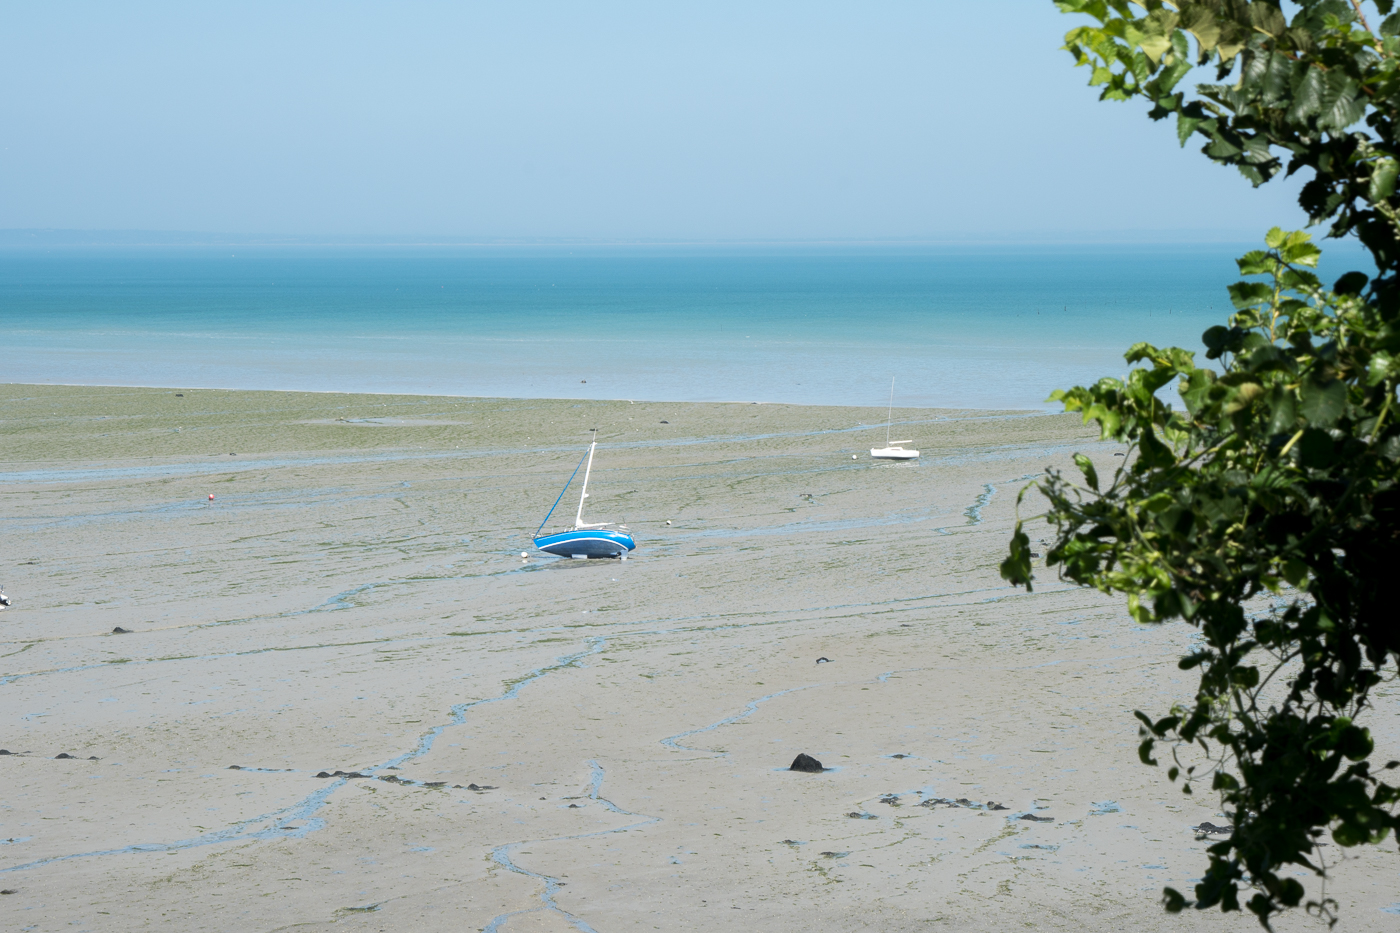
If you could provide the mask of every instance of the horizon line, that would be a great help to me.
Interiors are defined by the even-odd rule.
[[[103,228],[0,228],[0,248],[125,247],[309,247],[555,248],[603,249],[611,248],[926,248],[968,246],[1182,245],[1252,245],[1263,240],[1264,230],[1250,233],[1211,229],[1156,230],[1133,228],[1092,231],[1024,231],[995,234],[983,232],[958,235],[936,235],[872,237],[594,237],[572,236],[501,236],[438,234],[397,234],[247,233],[183,230]]]

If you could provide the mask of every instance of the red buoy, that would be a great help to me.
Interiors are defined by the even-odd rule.
[[[212,502],[215,498],[214,494],[209,494],[208,499]]]

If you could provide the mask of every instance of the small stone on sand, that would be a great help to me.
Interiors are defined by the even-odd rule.
[[[800,753],[793,761],[789,770],[794,771],[810,773],[819,773],[824,770],[821,762],[810,756],[804,753]]]

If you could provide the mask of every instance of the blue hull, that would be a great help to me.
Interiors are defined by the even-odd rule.
[[[537,537],[533,541],[539,550],[562,557],[582,556],[587,557],[620,557],[635,549],[635,542],[631,536],[621,532],[602,529],[591,529],[565,532]]]

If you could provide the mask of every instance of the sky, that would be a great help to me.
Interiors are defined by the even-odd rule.
[[[1271,225],[1303,226],[1293,181],[1254,189],[1236,173],[1176,144],[1173,125],[1148,121],[1144,104],[1103,103],[1059,45],[1079,18],[1058,14],[1050,0],[865,0],[475,2],[312,0],[212,4],[52,0],[7,6],[0,60],[0,229],[207,231],[239,234],[619,241],[1038,241],[1256,239]]]

